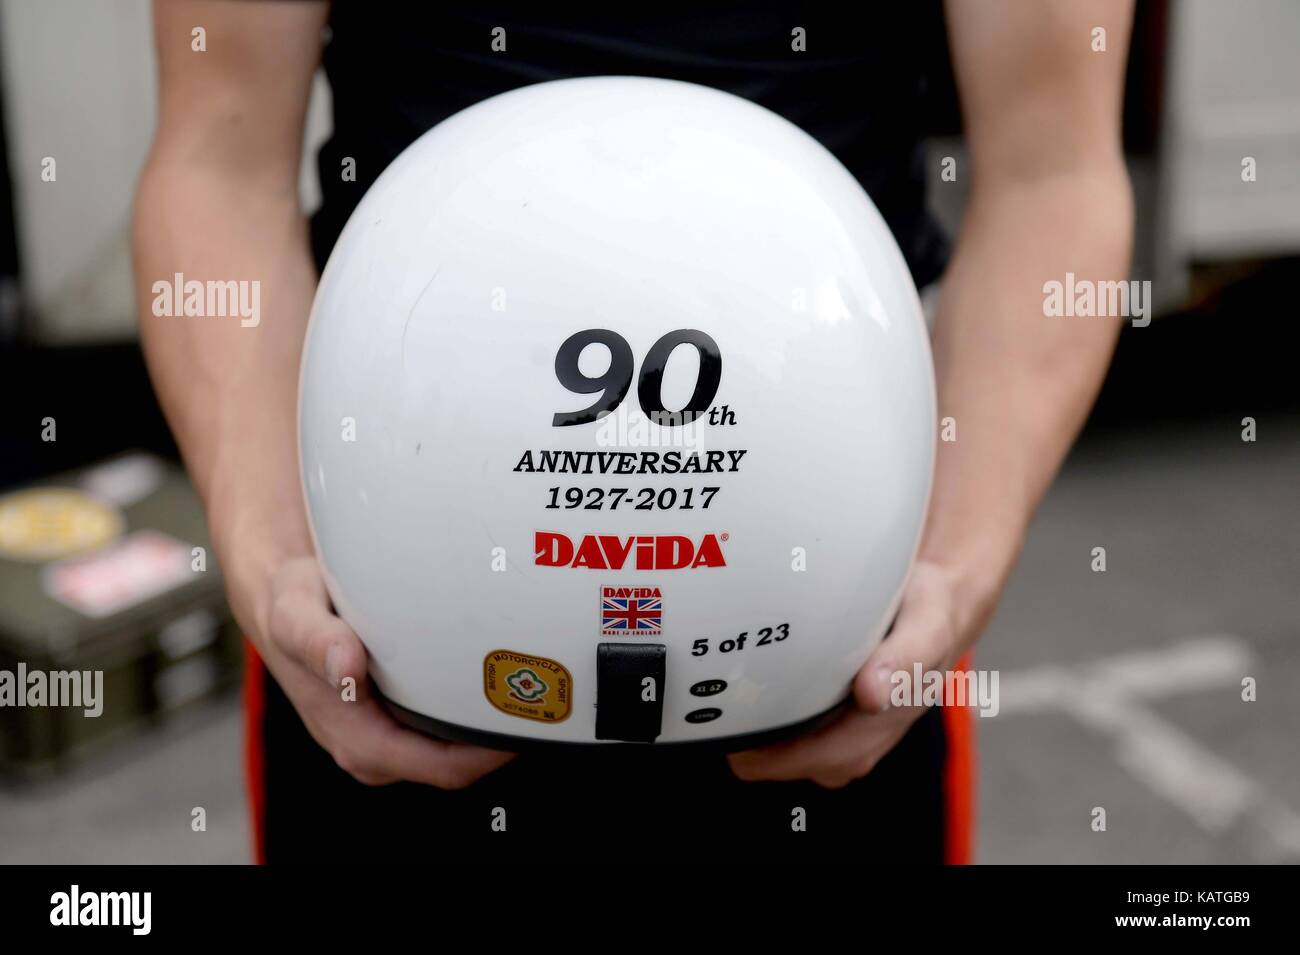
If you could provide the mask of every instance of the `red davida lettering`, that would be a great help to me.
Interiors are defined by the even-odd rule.
[[[583,568],[598,570],[618,570],[626,568],[641,570],[666,570],[705,567],[724,567],[726,563],[716,534],[706,534],[697,546],[689,537],[672,535],[622,537],[609,535],[586,535],[577,543],[562,533],[537,531],[535,538],[535,563],[539,566]]]
[[[660,587],[626,587],[604,586],[601,592],[602,598],[632,598],[643,599],[662,598],[662,593]]]

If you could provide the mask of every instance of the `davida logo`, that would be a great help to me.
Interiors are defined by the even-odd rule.
[[[727,535],[706,534],[697,545],[689,537],[672,535],[619,537],[604,535],[586,535],[577,543],[562,533],[537,531],[535,538],[535,563],[539,566],[586,568],[596,570],[668,570],[726,566],[719,540],[726,541]]]

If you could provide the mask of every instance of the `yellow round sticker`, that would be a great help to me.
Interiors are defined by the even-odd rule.
[[[31,561],[53,560],[102,546],[118,537],[126,526],[122,515],[115,509],[77,490],[65,488],[38,488],[16,492],[0,498],[0,557]]]

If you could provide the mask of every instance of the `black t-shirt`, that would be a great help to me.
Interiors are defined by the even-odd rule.
[[[801,127],[834,153],[864,186],[888,223],[920,288],[936,278],[945,264],[948,244],[924,207],[925,173],[920,145],[926,130],[928,78],[945,54],[942,15],[938,0],[907,0],[897,5],[673,0],[654,3],[581,4],[519,0],[508,2],[427,2],[392,4],[339,0],[333,4],[324,64],[333,92],[334,133],[318,154],[324,202],[313,223],[313,244],[320,269],[348,217],[374,180],[412,141],[445,118],[492,95],[539,81],[590,75],[646,75],[684,80],[725,90],[765,106]],[[343,159],[355,159],[357,181],[342,180]],[[496,30],[504,31],[505,51],[492,50]],[[800,28],[806,50],[793,49]]]
[[[602,7],[536,2],[389,4],[335,0],[324,63],[333,91],[335,131],[319,154],[324,204],[313,220],[313,245],[319,268],[366,189],[401,151],[439,121],[494,94],[534,82],[587,75],[650,75],[713,86],[753,100],[794,122],[827,146],[866,187],[897,239],[919,287],[935,279],[946,261],[946,242],[925,211],[920,140],[925,128],[928,65],[944,52],[943,26],[937,0],[908,0],[897,5],[714,2],[619,3]],[[599,856],[645,861],[797,858],[804,859],[939,861],[943,852],[945,731],[937,709],[926,714],[868,776],[841,790],[826,790],[810,782],[744,783],[734,777],[721,756],[689,750],[611,751],[603,747],[526,754],[468,789],[451,793],[409,783],[371,789],[352,780],[312,741],[284,694],[268,680],[262,732],[265,757],[265,843],[269,860],[482,860],[527,879],[537,864]],[[487,823],[500,808],[509,811],[509,832],[492,832]],[[356,182],[341,179],[344,157],[356,160]],[[807,812],[807,831],[796,833],[790,821],[796,812]],[[505,53],[491,49],[495,28],[504,29]],[[805,30],[807,53],[793,50],[798,28]]]

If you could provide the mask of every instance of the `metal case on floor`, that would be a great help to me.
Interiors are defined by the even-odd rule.
[[[13,772],[47,769],[232,683],[239,673],[241,645],[224,597],[221,575],[213,557],[199,500],[181,468],[150,455],[131,454],[0,494],[0,766]]]

